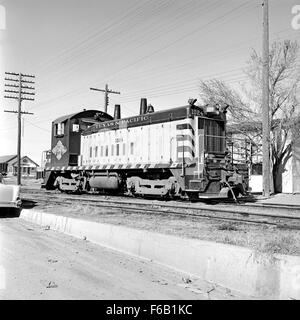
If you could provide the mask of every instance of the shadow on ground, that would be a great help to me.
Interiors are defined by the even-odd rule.
[[[226,199],[213,199],[215,198],[207,199],[203,199],[202,202],[210,205],[227,204],[238,204],[249,203],[253,203],[257,202],[257,198],[255,196],[251,195],[246,195],[248,196],[244,196],[236,198],[236,200],[231,197],[230,197]],[[195,201],[190,201],[193,202],[199,202],[199,200]]]
[[[37,202],[35,201],[24,199],[22,199],[22,208],[25,209],[30,209],[34,208],[37,204]]]
[[[3,218],[17,218],[20,216],[22,209],[30,209],[36,206],[37,204],[37,202],[29,200],[23,199],[21,208],[0,208],[0,219]]]
[[[21,210],[20,208],[0,208],[0,219],[5,218],[18,218],[20,216]]]

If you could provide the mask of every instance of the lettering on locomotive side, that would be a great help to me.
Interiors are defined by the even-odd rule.
[[[198,116],[203,116],[204,114],[202,110],[197,108],[198,109],[192,108],[191,111],[191,115]]]
[[[147,116],[139,116],[135,117],[126,119],[121,119],[117,121],[109,121],[97,124],[96,126],[95,124],[95,129],[110,128],[110,129],[117,128],[126,128],[129,123],[138,123],[142,124],[146,122],[148,122],[151,117]]]

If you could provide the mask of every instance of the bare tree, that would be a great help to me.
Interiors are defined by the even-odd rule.
[[[299,117],[299,101],[297,98],[297,89],[299,89],[300,79],[299,68],[297,71],[297,62],[299,51],[299,46],[297,42],[287,40],[282,42],[275,42],[271,45],[270,52],[270,110],[271,132],[271,151],[273,174],[273,180],[275,192],[281,192],[281,178],[286,164],[291,155],[293,144],[298,139],[300,134]],[[224,82],[216,79],[207,82],[203,81],[200,82],[200,96],[204,103],[229,104],[229,122],[239,124],[240,131],[250,139],[254,131],[257,137],[262,135],[262,127],[261,123],[262,115],[262,103],[261,99],[262,83],[262,57],[253,49],[245,71],[248,79],[247,84],[241,86],[241,93],[231,87]],[[249,133],[249,123],[253,131]]]

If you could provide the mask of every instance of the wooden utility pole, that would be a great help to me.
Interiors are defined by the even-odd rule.
[[[36,89],[32,86],[28,86],[28,84],[33,84],[36,82],[27,80],[27,78],[36,78],[32,75],[27,75],[19,73],[5,72],[5,74],[13,78],[4,78],[8,83],[5,84],[5,86],[11,89],[5,89],[5,93],[13,94],[11,95],[6,95],[3,97],[10,99],[14,99],[18,100],[18,111],[12,111],[4,110],[4,112],[13,113],[18,114],[18,131],[17,154],[17,165],[18,169],[17,176],[17,184],[21,186],[21,115],[24,114],[33,115],[33,113],[22,111],[22,101],[25,100],[34,101],[34,98],[29,98],[28,95],[34,97],[35,93],[31,91]],[[31,90],[29,92],[23,90]]]
[[[262,115],[263,151],[263,194],[266,198],[270,196],[270,122],[269,99],[269,19],[268,0],[263,0],[263,55],[262,86]]]
[[[107,113],[108,103],[109,105],[109,99],[108,94],[120,94],[120,92],[114,91],[108,89],[108,84],[106,84],[105,89],[91,88],[89,89],[91,90],[103,92],[105,93],[104,98],[104,112]]]

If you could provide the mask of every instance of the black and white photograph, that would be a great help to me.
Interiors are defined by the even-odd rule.
[[[138,319],[191,318],[205,301],[300,300],[300,0],[0,0],[0,300],[93,300],[100,304],[99,314],[108,319]]]

